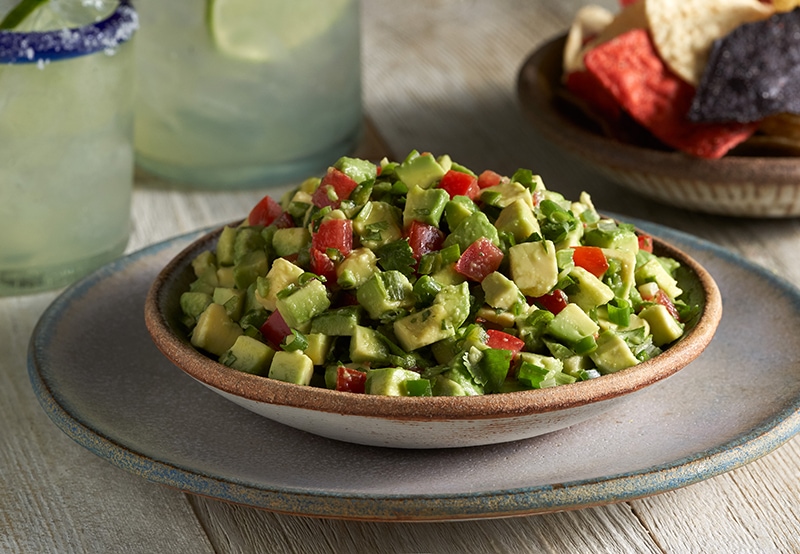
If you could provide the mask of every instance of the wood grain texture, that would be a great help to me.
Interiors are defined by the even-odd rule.
[[[25,365],[27,342],[36,321],[56,293],[0,300],[0,553],[88,552],[178,553],[479,552],[664,552],[669,553],[800,552],[800,437],[749,465],[707,481],[654,497],[599,508],[514,519],[447,523],[402,524],[347,522],[280,515],[183,494],[142,480],[111,466],[69,440],[46,418],[29,387]],[[363,63],[365,108],[377,134],[369,129],[361,155],[377,157],[387,152],[401,157],[412,148],[446,154],[474,169],[490,168],[509,173],[526,166],[541,174],[549,187],[574,198],[583,189],[590,191],[599,209],[650,220],[695,234],[741,254],[793,283],[800,284],[799,221],[741,220],[696,214],[647,201],[598,176],[539,137],[525,123],[514,96],[518,66],[537,45],[565,29],[581,2],[577,0],[416,0],[412,1],[368,0],[363,3]],[[188,231],[241,219],[266,190],[231,192],[197,192],[176,190],[145,174],[137,174],[129,252]],[[600,3],[616,10],[615,0]]]

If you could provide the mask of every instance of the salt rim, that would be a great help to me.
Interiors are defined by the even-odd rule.
[[[138,15],[128,0],[121,0],[113,13],[104,20],[79,28],[68,28],[50,31],[28,32],[0,31],[0,63],[11,64],[41,63],[82,56],[109,49],[113,49],[130,39],[139,26]]]

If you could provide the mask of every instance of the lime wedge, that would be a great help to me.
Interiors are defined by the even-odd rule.
[[[345,6],[353,0],[292,0],[207,0],[207,23],[211,37],[218,50],[234,58],[256,62],[263,62],[278,58],[290,51],[325,33],[343,15]]]
[[[7,14],[0,23],[0,30],[10,30],[14,29],[18,26],[33,12],[41,5],[49,1],[50,0],[23,0],[10,11]]]

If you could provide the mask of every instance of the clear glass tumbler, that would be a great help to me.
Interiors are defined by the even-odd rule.
[[[284,183],[321,171],[355,147],[362,131],[359,0],[139,0],[136,4],[142,27],[137,37],[138,95],[135,133],[137,164],[151,173],[193,188],[216,189],[256,187],[265,184]]]
[[[138,25],[136,13],[127,0],[99,3],[82,11],[80,0],[49,0],[8,30],[0,31],[0,213],[0,296],[27,293],[62,287],[119,255],[127,245],[130,229],[130,211],[133,177],[133,119],[135,59],[130,41]]]

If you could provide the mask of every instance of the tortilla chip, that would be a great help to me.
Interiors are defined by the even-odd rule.
[[[715,43],[691,108],[690,118],[695,121],[725,121],[748,122],[758,121],[768,116],[783,113],[800,113],[800,43],[797,38],[800,34],[800,8],[789,12],[776,14],[765,20],[742,25]]]
[[[696,85],[700,82],[713,42],[744,23],[762,20],[767,18],[774,13],[774,8],[757,0],[643,0],[647,19],[654,43],[661,57],[674,73],[692,85]]]
[[[642,29],[635,29],[593,49],[584,57],[587,69],[635,120],[668,146],[697,157],[715,159],[721,157],[733,147],[745,140],[755,132],[757,124],[724,124],[694,123],[685,118],[696,89],[672,73],[658,55],[648,32]]]
[[[590,40],[598,35],[614,18],[613,14],[608,10],[602,7],[594,5],[587,5],[577,12],[567,36],[563,54],[563,72],[565,76],[574,71],[584,70],[583,61],[583,48]]]

